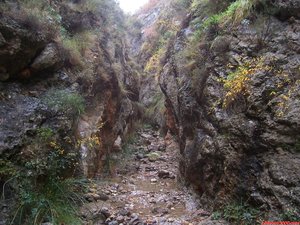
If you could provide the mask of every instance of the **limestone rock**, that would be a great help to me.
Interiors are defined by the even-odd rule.
[[[53,69],[58,66],[59,62],[62,62],[63,60],[61,55],[60,55],[57,47],[56,44],[52,43],[49,43],[40,54],[36,57],[31,65],[31,68],[36,72],[42,72],[45,70]]]
[[[14,151],[15,147],[22,145],[26,141],[28,132],[35,129],[37,124],[46,118],[44,108],[36,98],[28,97],[20,95],[21,96],[11,96],[10,102],[1,102],[0,113],[0,154],[6,151]],[[18,106],[18,110],[15,110],[15,106]]]
[[[233,29],[228,29],[220,35],[209,29],[203,33],[203,38],[194,58],[196,64],[187,69],[188,62],[176,57],[188,49],[184,43],[189,40],[183,34],[176,38],[166,54],[167,58],[161,68],[159,79],[160,86],[166,98],[166,121],[168,132],[176,134],[179,140],[181,156],[179,166],[181,174],[189,182],[200,192],[200,201],[210,209],[226,204],[235,196],[242,197],[265,207],[278,214],[285,208],[290,207],[297,210],[296,214],[300,215],[296,202],[300,201],[298,193],[299,179],[298,173],[299,161],[300,98],[299,73],[299,46],[299,1],[290,0],[286,1],[276,0],[268,7],[274,7],[278,10],[268,21],[269,37],[262,37],[260,28],[254,26],[260,22],[255,18],[247,18]],[[233,75],[239,76],[239,69],[245,68],[248,59],[252,62],[261,59],[264,66],[279,67],[286,76],[285,80],[278,72],[270,76],[264,68],[258,68],[249,75],[249,82],[245,82],[246,93],[239,93],[228,106],[224,105],[225,97],[230,91],[220,80],[231,80]],[[190,20],[180,34],[187,29],[194,29]],[[192,79],[190,73],[196,73]],[[212,220],[208,224],[215,224]],[[278,152],[280,146],[282,150]]]
[[[152,152],[146,155],[148,158],[150,162],[154,162],[158,160],[160,158],[160,154],[157,152]]]
[[[158,177],[162,179],[166,179],[169,178],[173,179],[176,177],[168,171],[166,170],[161,170],[159,171],[158,172]]]
[[[20,72],[29,65],[39,51],[41,51],[47,44],[48,39],[46,35],[42,35],[36,34],[37,30],[32,30],[21,22],[15,19],[4,14],[0,14],[0,44],[1,48],[0,51],[0,55],[1,67],[6,68],[6,72],[12,77],[17,77]]]
[[[121,151],[122,149],[122,140],[120,136],[118,136],[114,143],[113,147],[114,151]]]

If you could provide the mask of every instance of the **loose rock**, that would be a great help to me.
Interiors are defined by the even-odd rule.
[[[158,160],[160,158],[160,154],[156,152],[152,152],[146,155],[148,158],[150,162],[154,162]]]

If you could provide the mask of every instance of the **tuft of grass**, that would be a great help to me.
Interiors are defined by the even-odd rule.
[[[43,99],[46,104],[50,107],[58,111],[62,111],[68,113],[70,113],[75,116],[78,116],[84,112],[85,108],[85,103],[84,99],[81,95],[65,90],[50,89],[45,95],[44,99]]]
[[[67,34],[63,35],[61,42],[62,46],[68,54],[69,62],[73,65],[79,67],[83,67],[85,59],[85,51],[90,48],[91,48],[95,41],[96,35],[95,37],[95,32],[91,31],[85,31],[72,36],[68,36]]]
[[[52,129],[47,127],[42,127],[37,129],[37,133],[38,139],[42,140],[43,141],[49,141],[54,135],[54,133]]]
[[[228,204],[220,211],[214,212],[213,215],[213,219],[220,219],[222,218],[229,222],[231,223],[229,224],[235,224],[252,225],[257,223],[257,220],[260,214],[259,210],[251,207],[247,203],[243,202],[234,202]]]
[[[14,165],[11,161],[6,159],[4,157],[0,159],[0,181],[2,177],[3,179],[4,177],[4,181],[7,177],[8,178],[15,176],[17,172],[17,170]]]
[[[153,129],[153,126],[150,124],[146,123],[144,124],[143,124],[142,128],[145,129]]]
[[[298,215],[295,209],[290,209],[285,211],[281,214],[280,215],[281,220],[285,221],[298,222],[300,221],[300,218],[299,213]]]
[[[50,6],[48,0],[24,0],[18,1],[21,7],[15,8],[9,8],[7,14],[20,21],[20,23],[32,30],[34,30],[37,32],[41,32],[46,35],[47,39],[54,39],[58,35],[61,28],[61,22],[62,18],[56,10]]]
[[[126,96],[127,97],[131,95],[132,93],[128,88],[126,84],[125,84],[121,81],[119,79],[118,85],[120,89],[120,91],[122,96]]]
[[[300,150],[300,139],[298,139],[294,145],[294,148],[293,148],[295,152],[298,152],[299,154]]]
[[[241,23],[240,22],[251,14],[253,9],[261,0],[236,0],[229,5],[226,10],[216,14],[214,14],[205,19],[203,23],[201,25],[194,33],[193,41],[199,41],[203,33],[203,31],[213,26],[219,26],[223,27],[230,23],[235,24]],[[196,8],[200,6],[195,3],[192,3],[192,7]],[[205,3],[208,4],[210,3]]]
[[[218,211],[216,211],[212,213],[212,218],[211,216],[212,220],[218,220],[222,218],[222,212]]]
[[[30,180],[18,177],[21,182],[18,189],[18,197],[19,201],[17,207],[10,224],[19,225],[39,225],[45,222],[49,222],[55,225],[64,224],[80,225],[82,222],[80,218],[77,214],[78,208],[77,206],[83,201],[82,192],[85,185],[82,181],[73,179],[61,179],[53,177],[49,177],[46,181],[41,184],[32,182]]]
[[[250,15],[254,6],[258,3],[259,0],[237,0],[230,5],[225,12],[221,14],[221,18],[225,19],[225,22],[231,21],[236,24],[240,22],[245,18]]]
[[[52,136],[53,131],[48,128],[41,128],[37,130],[38,134],[38,139],[45,138],[48,140],[39,143],[39,149],[32,145],[31,154],[24,158],[24,156],[16,162],[7,159],[0,160],[0,176],[5,182],[2,188],[3,198],[6,199],[5,190],[13,190],[14,208],[10,213],[10,225],[40,225],[46,222],[56,225],[67,224],[78,225],[82,224],[78,211],[84,200],[83,195],[86,191],[86,184],[85,180],[74,179],[69,177],[74,173],[78,163],[79,157],[77,153],[68,150],[66,144],[60,143],[53,140],[49,140],[48,138]]]
[[[31,154],[25,159],[21,158],[16,165],[14,162],[5,162],[6,168],[10,169],[5,172],[11,171],[11,175],[7,177],[3,190],[9,187],[14,190],[14,209],[11,213],[10,225],[39,225],[48,222],[54,225],[69,224],[80,225],[82,222],[78,213],[79,206],[84,202],[83,194],[86,192],[86,183],[82,180],[71,178],[69,177],[74,173],[78,163],[79,157],[77,153],[68,150],[66,144],[60,143],[53,140],[45,140],[38,145],[39,149],[32,145]],[[48,128],[39,128],[37,138],[42,138],[51,136],[53,131]]]

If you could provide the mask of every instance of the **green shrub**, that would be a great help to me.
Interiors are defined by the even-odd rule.
[[[222,212],[217,211],[212,213],[212,218],[211,216],[212,220],[218,220],[222,218]]]
[[[71,113],[72,115],[77,116],[83,113],[85,109],[85,102],[83,98],[83,97],[76,93],[73,93],[69,91],[65,90],[50,89],[46,94],[44,98],[43,99],[46,104],[50,107],[58,111],[62,111],[66,113]]]
[[[39,183],[35,180],[34,181],[25,177],[18,177],[17,179],[19,183],[18,190],[18,202],[11,224],[18,225],[39,225],[45,222],[49,222],[55,225],[65,224],[80,225],[82,222],[77,214],[78,206],[83,199],[81,195],[84,186],[83,182],[72,179],[61,179],[54,177],[50,177],[46,178],[46,181]]]
[[[47,140],[53,133],[51,129],[47,128],[40,128],[38,131],[38,138],[46,138],[44,142],[38,142],[38,144],[31,145],[30,155],[26,154],[26,157],[20,158],[15,166],[12,162],[11,167],[18,171],[5,183],[14,189],[15,199],[15,209],[11,217],[11,224],[18,225],[39,225],[45,222],[49,222],[55,225],[68,224],[78,225],[82,223],[77,213],[79,207],[83,200],[82,195],[85,190],[85,185],[81,180],[77,180],[70,178],[74,173],[76,166],[77,168],[79,157],[77,153],[68,150],[75,146],[70,141],[66,140],[62,144],[52,140]]]
[[[153,129],[154,128],[153,125],[146,123],[144,123],[142,127],[144,129]]]
[[[296,210],[292,210],[290,209],[291,210],[287,210],[283,212],[280,216],[281,220],[286,221],[298,222],[300,221],[300,217],[298,213],[298,216]]]
[[[37,133],[38,139],[40,139],[42,141],[47,141],[51,139],[52,136],[53,138],[54,134],[54,133],[52,129],[47,127],[42,127],[37,129]]]
[[[73,36],[70,36],[64,33],[61,42],[62,46],[68,54],[69,62],[74,66],[76,66],[80,68],[85,64],[84,55],[86,50],[90,48],[93,44],[95,40],[96,36],[96,31],[86,31],[77,34]]]
[[[78,166],[79,156],[77,152],[72,151],[75,144],[66,137],[60,144],[53,139],[53,131],[48,128],[39,128],[37,131],[37,141],[28,146],[28,151],[24,150],[21,158],[14,157],[14,161],[7,159],[0,159],[0,179],[4,182],[4,186],[2,187],[4,200],[6,198],[5,194],[7,190],[13,190],[14,209],[11,213],[11,219],[10,224],[17,225],[39,225],[45,222],[49,222],[55,225],[67,224],[78,225],[82,223],[78,215],[78,207],[82,204],[83,200],[82,196],[85,191],[86,184],[81,180],[71,178],[74,174],[75,170]]]
[[[224,19],[227,20],[231,20],[235,23],[239,23],[243,19],[250,15],[251,11],[252,13],[253,7],[261,0],[237,0],[229,6],[223,15]]]
[[[41,32],[46,35],[47,39],[54,39],[58,35],[61,28],[61,17],[57,11],[48,4],[50,3],[46,0],[19,0],[20,7],[16,8],[7,6],[8,8],[7,14],[11,16],[29,29],[37,32]]]
[[[230,23],[237,24],[239,23],[248,16],[250,15],[255,5],[256,5],[263,0],[237,0],[233,2],[225,9],[227,10],[223,11],[222,11],[218,13],[208,16],[199,27],[194,33],[193,41],[199,41],[203,33],[203,31],[213,26],[224,26]],[[201,4],[199,3],[194,3],[192,4],[192,8],[196,8],[201,6],[198,6],[205,3],[202,0]],[[207,13],[208,13],[208,15],[214,10],[210,9]],[[211,4],[208,2],[206,2],[206,4]]]
[[[253,208],[246,203],[244,202],[232,202],[234,203],[230,203],[227,205],[220,211],[214,213],[214,219],[218,219],[222,218],[229,222],[231,223],[229,224],[235,224],[252,225],[257,223],[257,220],[260,214],[259,210]]]
[[[7,179],[11,178],[11,177],[16,175],[17,171],[17,170],[14,165],[11,161],[4,158],[3,158],[1,159],[0,160],[0,179],[2,178]]]
[[[146,72],[158,73],[161,68],[161,60],[162,58],[165,54],[166,49],[163,47],[161,48],[159,48],[151,57],[147,62],[147,63],[144,70]],[[157,73],[156,76],[158,75]]]

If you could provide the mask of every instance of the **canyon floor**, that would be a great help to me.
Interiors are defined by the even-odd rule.
[[[125,151],[122,155],[116,156],[114,160],[116,165],[113,165],[112,178],[95,180],[87,197],[90,202],[83,207],[82,212],[87,224],[107,224],[111,225],[124,224],[130,224],[134,225],[143,224],[208,224],[211,217],[210,213],[199,207],[195,196],[185,187],[181,183],[177,176],[178,172],[178,167],[179,147],[170,135],[165,140],[160,136],[159,132],[149,128],[139,130],[136,135],[135,140],[127,146]]]

